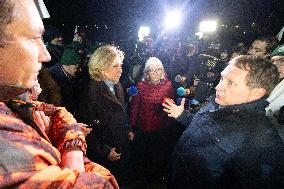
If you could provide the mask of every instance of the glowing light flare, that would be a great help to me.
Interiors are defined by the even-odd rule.
[[[199,26],[199,31],[204,32],[215,32],[217,29],[217,21],[211,20],[207,20],[209,21],[202,21]]]
[[[194,34],[199,37],[198,38],[198,39],[202,39],[204,35],[204,33],[202,32],[198,32]]]
[[[168,12],[165,18],[164,24],[165,24],[166,29],[174,29],[180,26],[182,18],[182,14],[181,11],[177,10],[173,10],[169,12]]]
[[[150,32],[150,27],[146,26],[140,26],[138,33],[138,35],[139,41],[143,41],[144,38],[148,36],[149,36]]]

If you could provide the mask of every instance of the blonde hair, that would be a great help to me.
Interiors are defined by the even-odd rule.
[[[162,63],[158,58],[155,57],[151,57],[146,61],[144,70],[143,71],[143,75],[142,79],[143,81],[147,79],[148,78],[148,74],[149,70],[152,70],[150,69],[155,68],[162,69],[163,75],[161,79],[165,79],[165,74],[164,67]]]
[[[111,45],[106,45],[101,47],[100,47],[91,55],[89,63],[89,73],[91,78],[97,81],[99,81],[103,80],[103,78],[102,71],[103,71],[110,67],[114,64],[114,60],[118,57],[123,61],[124,57],[124,53],[116,47]]]

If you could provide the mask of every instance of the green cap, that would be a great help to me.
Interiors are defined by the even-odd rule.
[[[281,45],[274,50],[271,55],[271,57],[276,56],[284,56],[284,44],[282,45]]]
[[[81,60],[81,58],[79,52],[74,49],[70,49],[68,48],[64,50],[60,63],[63,65],[73,65],[80,64]]]

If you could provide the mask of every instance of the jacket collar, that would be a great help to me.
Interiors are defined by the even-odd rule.
[[[10,100],[17,99],[18,96],[28,91],[29,89],[20,88],[20,87],[4,85],[0,85],[0,101],[5,101]]]
[[[115,95],[111,92],[109,88],[104,81],[99,81],[91,80],[90,82],[92,87],[93,84],[93,87],[97,89],[97,90],[100,94],[114,103],[118,104],[119,105],[124,109],[125,109],[124,104],[124,96],[123,89],[120,83],[119,82],[114,85]]]
[[[37,125],[34,120],[33,113],[35,110],[36,105],[32,103],[23,101],[21,100],[7,100],[5,104],[15,113],[19,116],[20,116],[23,121],[37,131],[37,132],[41,137],[50,142],[49,138],[48,137],[44,131],[39,127]]]
[[[240,110],[248,112],[256,112],[265,114],[265,107],[269,104],[267,100],[264,98],[263,98],[253,101],[246,103],[234,105],[232,105],[221,107],[215,101],[215,95],[212,95],[209,100],[213,105],[215,109],[221,112],[225,112],[232,113],[239,112]]]

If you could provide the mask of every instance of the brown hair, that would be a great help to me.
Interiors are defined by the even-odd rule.
[[[266,44],[267,44],[265,48],[267,53],[270,54],[271,54],[273,50],[277,47],[279,43],[278,39],[274,36],[262,36],[258,38],[255,40],[263,41],[261,42],[266,42]]]
[[[270,95],[269,94],[275,87],[278,84],[279,80],[279,73],[276,66],[268,59],[252,56],[246,55],[242,55],[244,56],[240,56],[235,59],[234,65],[240,69],[248,71],[248,73],[246,77],[247,86],[251,88],[263,88],[267,91],[266,95]]]
[[[0,48],[2,48],[6,45],[10,34],[9,35],[6,31],[6,26],[12,22],[14,18],[14,10],[15,4],[11,1],[13,0],[0,0]]]

